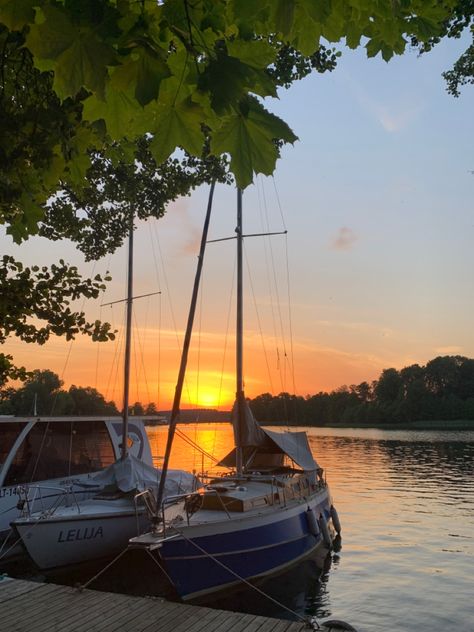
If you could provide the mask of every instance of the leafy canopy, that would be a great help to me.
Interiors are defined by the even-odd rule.
[[[131,216],[141,219],[162,217],[168,203],[203,183],[214,180],[227,181],[228,175],[225,161],[209,157],[200,159],[185,155],[158,165],[150,153],[150,139],[142,138],[137,141],[133,159],[129,161],[120,147],[114,146],[108,152],[114,156],[114,162],[103,153],[94,152],[85,181],[73,190],[65,184],[48,203],[40,228],[40,235],[52,240],[68,239],[75,243],[87,260],[100,258],[116,250],[128,235]],[[43,344],[53,335],[64,335],[69,340],[80,334],[86,334],[96,341],[105,341],[115,337],[107,323],[87,322],[84,312],[75,310],[78,299],[97,298],[110,278],[97,275],[92,279],[83,279],[75,266],[70,266],[63,261],[48,267],[26,267],[12,257],[6,256],[0,259],[0,285],[2,298],[0,302],[0,346],[13,334],[23,342]],[[0,386],[9,379],[25,379],[27,373],[24,368],[15,366],[11,356],[0,353]]]
[[[318,68],[315,54],[342,40],[351,48],[364,44],[369,57],[381,54],[385,60],[403,52],[411,37],[423,42],[438,35],[450,14],[450,0],[266,0],[66,0],[0,0],[0,168],[0,218],[18,242],[36,231],[46,202],[60,180],[73,189],[83,181],[95,151],[102,152],[116,142],[125,148],[146,133],[152,138],[150,149],[156,162],[162,163],[179,147],[200,158],[205,139],[209,137],[211,154],[229,154],[232,171],[240,188],[249,185],[255,173],[273,173],[280,143],[293,143],[297,138],[286,123],[264,108],[263,99],[277,96],[277,88],[290,82],[281,51],[295,55],[297,67],[302,57]]]
[[[458,39],[467,31],[469,31],[472,42],[453,65],[452,69],[444,72],[443,76],[447,83],[447,89],[450,94],[459,98],[461,87],[468,84],[474,84],[474,4],[473,0],[458,0],[455,4],[453,9],[449,17],[443,24],[441,32],[427,41],[419,41],[415,38],[412,39],[412,44],[418,47],[422,53],[429,51],[445,37]]]

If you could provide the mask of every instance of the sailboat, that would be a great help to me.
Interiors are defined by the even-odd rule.
[[[195,600],[251,580],[279,572],[313,554],[319,548],[329,549],[341,527],[323,471],[313,457],[305,432],[276,432],[260,426],[253,416],[244,393],[243,358],[243,289],[242,256],[244,235],[242,225],[242,192],[238,189],[236,238],[237,246],[236,382],[236,397],[232,412],[235,448],[218,464],[230,468],[229,474],[212,479],[197,493],[187,496],[182,519],[168,522],[155,516],[153,531],[130,540],[130,547],[144,547],[158,556],[182,600]],[[167,463],[178,417],[178,403],[176,399],[169,427],[168,442],[157,504],[159,509],[175,501],[167,500],[164,488]],[[191,337],[193,307],[200,271],[198,267],[188,323],[187,342]],[[207,227],[203,235],[199,262],[201,266]],[[176,394],[184,377],[180,372]],[[185,349],[181,369],[185,369]]]
[[[147,504],[153,490],[157,493],[161,475],[161,471],[130,453],[128,440],[122,440],[120,458],[106,468],[90,478],[88,486],[95,486],[99,491],[93,496],[84,500],[78,500],[76,495],[68,489],[52,507],[37,512],[29,502],[24,504],[23,514],[11,522],[11,526],[29,556],[40,569],[48,569],[73,565],[82,562],[115,555],[126,549],[130,537],[144,532],[150,527]],[[124,373],[123,410],[121,436],[129,438],[129,397],[132,311],[133,297],[133,215],[130,220],[128,244],[128,271]],[[195,490],[197,486],[197,478],[181,470],[172,470],[163,482],[167,495],[179,496]],[[170,513],[180,508],[176,505],[170,509]]]

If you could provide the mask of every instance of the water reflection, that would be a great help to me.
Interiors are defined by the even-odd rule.
[[[474,572],[474,432],[388,431],[373,429],[319,429],[309,429],[310,445],[317,460],[325,469],[343,529],[343,548],[329,566],[320,568],[314,560],[304,563],[285,575],[265,582],[265,589],[299,613],[307,612],[349,620],[363,632],[400,632],[411,628],[427,632],[435,629],[454,628],[459,632],[472,632],[470,606]],[[207,449],[219,459],[227,452],[232,442],[231,425],[191,427],[183,427],[187,435],[207,437]],[[275,606],[243,590],[231,608],[276,615]],[[199,458],[189,454],[189,447],[177,444],[173,456],[173,465],[189,467]]]
[[[284,574],[261,582],[258,586],[287,607],[299,613],[348,620],[362,632],[402,632],[414,629],[420,632],[449,629],[459,632],[471,632],[472,590],[474,580],[474,432],[391,431],[319,428],[308,430],[311,448],[319,463],[325,470],[342,524],[342,549],[328,557],[310,559]],[[204,458],[181,437],[176,438],[171,458],[171,467],[200,471],[214,468],[214,460],[222,458],[232,447],[232,427],[227,424],[189,424],[180,427],[186,437],[203,446],[212,458]],[[143,557],[124,557],[111,574],[107,573],[91,587],[137,594],[165,594],[169,599],[176,596],[152,559]],[[250,590],[242,588],[233,595],[207,601],[208,605],[291,619],[291,614]],[[155,457],[163,454],[166,440],[166,427],[149,428],[150,439]],[[72,583],[89,579],[97,569],[88,568],[79,575],[79,569],[61,581]]]

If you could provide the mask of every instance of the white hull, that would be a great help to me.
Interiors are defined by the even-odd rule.
[[[51,517],[39,517],[15,521],[14,528],[20,538],[29,556],[40,569],[47,569],[75,564],[88,560],[92,560],[116,555],[126,548],[130,537],[140,534],[149,527],[149,522],[142,508],[136,512],[131,501],[123,499],[119,501],[90,501],[82,504],[80,515],[75,507],[60,509]]]
[[[78,502],[87,500],[101,488],[92,478],[121,455],[122,423],[118,417],[82,417],[0,418],[0,435],[9,448],[0,465],[0,559],[4,559],[18,552],[9,524],[23,515],[17,504],[28,496],[28,505],[23,507],[31,512],[48,511],[61,503],[66,489],[71,490],[71,501]],[[148,437],[141,419],[130,419],[128,432],[129,453],[152,467],[153,462]],[[65,442],[64,425],[70,433]],[[58,462],[62,471],[56,474]],[[48,454],[54,447],[56,454]],[[60,447],[59,453],[54,446]]]

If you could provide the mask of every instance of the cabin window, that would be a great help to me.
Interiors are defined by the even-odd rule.
[[[7,423],[3,422],[0,422],[0,469],[5,462],[16,440],[26,425],[26,423],[16,422]]]
[[[4,485],[11,485],[29,483],[45,480],[67,477],[99,470],[113,463],[115,459],[114,449],[104,421],[62,422],[37,422],[28,434],[18,450],[5,480]]]

